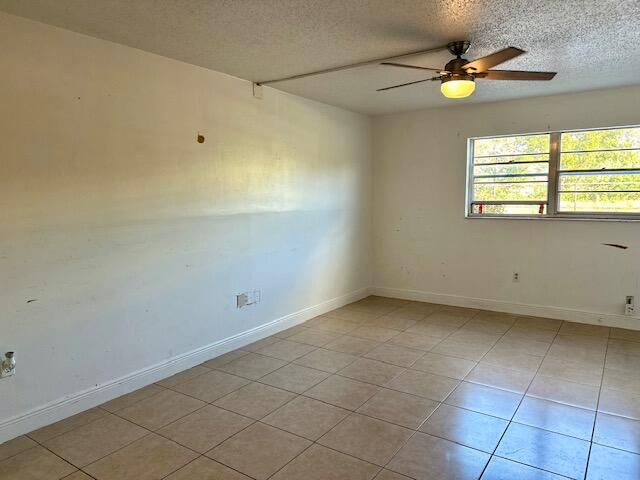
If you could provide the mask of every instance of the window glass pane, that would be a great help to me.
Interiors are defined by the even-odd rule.
[[[520,200],[538,200],[545,201],[547,198],[547,183],[524,183],[519,183],[482,184],[475,184],[473,194],[474,201]]]
[[[548,162],[548,154],[544,154],[526,155],[515,155],[497,156],[479,157],[475,157],[475,164],[482,164],[503,163],[512,162],[510,163],[531,162]]]
[[[511,205],[507,204],[493,205],[482,205],[474,204],[472,209],[474,214],[499,215],[539,215],[542,206],[543,213],[546,213],[546,204],[538,205]]]
[[[618,192],[613,193],[599,192],[582,192],[578,193],[559,193],[559,206],[558,210],[561,212],[583,212],[606,213],[640,213],[640,193]]]
[[[480,165],[474,166],[473,172],[474,176],[483,175],[481,176],[508,175],[537,174],[544,174],[548,173],[548,163],[536,163],[532,164],[520,164],[498,165]]]
[[[623,172],[623,173],[583,174],[561,174],[559,181],[559,191],[596,191],[600,190],[609,191],[640,191],[640,173]]]
[[[632,127],[630,128],[623,128],[603,130],[598,130],[571,132],[562,133],[561,140],[561,152],[610,149],[633,148],[640,148],[640,127]]]
[[[640,150],[623,151],[598,152],[568,153],[561,153],[560,166],[561,171],[562,170],[626,169],[635,168],[640,169]]]
[[[531,154],[540,153],[548,153],[549,149],[549,134],[538,134],[536,135],[527,135],[507,137],[475,139],[473,143],[474,147],[473,157],[504,155]]]
[[[536,182],[542,182],[546,183],[548,178],[545,174],[544,176],[527,176],[505,177],[484,177],[476,178],[475,184],[496,183],[501,183]]]

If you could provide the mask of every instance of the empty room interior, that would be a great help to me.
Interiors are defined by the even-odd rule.
[[[0,480],[640,480],[640,2],[629,0],[0,0]]]

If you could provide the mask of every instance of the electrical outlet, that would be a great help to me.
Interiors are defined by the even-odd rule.
[[[0,378],[3,378],[13,376],[15,372],[16,361],[14,352],[6,352],[5,357],[0,363]]]
[[[236,295],[237,308],[241,308],[258,303],[260,302],[261,298],[261,290],[254,290],[252,291],[246,292]]]
[[[518,272],[514,272],[513,275],[512,279],[514,283],[515,283],[519,282],[520,278],[520,276]]]
[[[625,305],[625,309],[624,314],[627,316],[633,316],[635,312],[634,297],[635,296],[627,296],[626,298]]]

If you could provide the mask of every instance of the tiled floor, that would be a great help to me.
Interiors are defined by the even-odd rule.
[[[220,357],[65,420],[0,445],[0,479],[33,480],[46,479],[153,480],[267,480],[355,480],[448,479],[521,480],[570,478],[640,480],[640,332],[375,297],[369,297]]]

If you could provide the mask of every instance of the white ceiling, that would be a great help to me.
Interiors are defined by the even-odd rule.
[[[381,66],[371,66],[276,84],[275,88],[363,113],[378,114],[455,104],[550,94],[640,83],[640,0],[158,0],[0,0],[0,10],[254,81],[264,80],[438,46],[452,40],[469,39],[474,42],[466,58],[472,59],[507,46],[524,48],[529,53],[498,67],[505,69],[551,70],[560,72],[552,82],[479,82],[475,94],[466,100],[447,100],[440,95],[438,82],[429,82],[386,92],[375,92],[376,88],[428,77],[420,72]],[[412,63],[441,68],[449,58],[446,52],[411,59]]]

